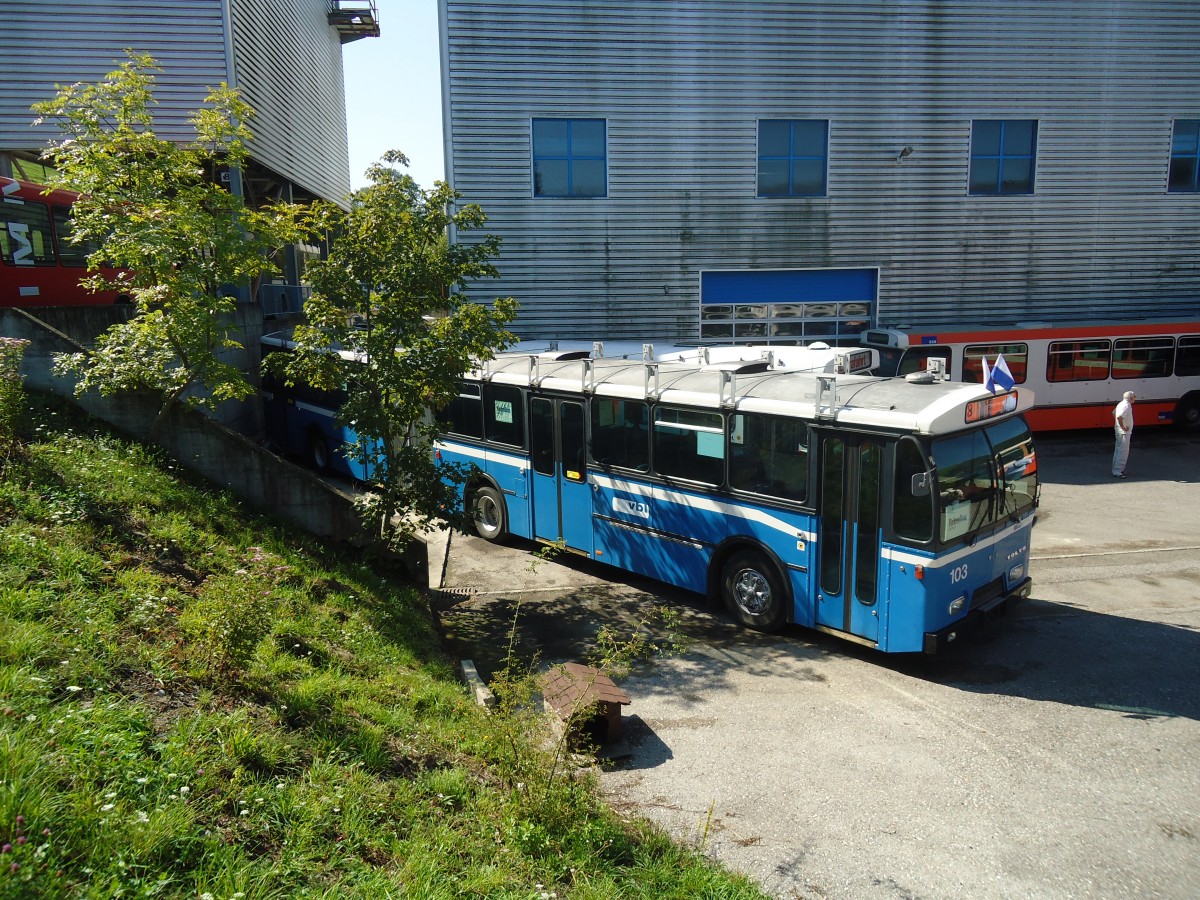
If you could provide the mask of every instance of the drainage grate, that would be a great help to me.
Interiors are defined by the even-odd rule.
[[[447,589],[429,589],[427,593],[431,606],[441,609],[449,609],[464,602],[478,594],[478,589],[474,587],[463,587]]]

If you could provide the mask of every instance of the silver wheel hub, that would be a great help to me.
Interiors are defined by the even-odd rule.
[[[771,589],[769,583],[762,573],[753,569],[744,569],[735,574],[732,584],[733,592],[737,605],[748,614],[756,616],[767,613],[771,605]]]
[[[479,502],[477,506],[479,521],[484,528],[489,532],[497,529],[499,524],[496,504],[489,497],[483,497]]]

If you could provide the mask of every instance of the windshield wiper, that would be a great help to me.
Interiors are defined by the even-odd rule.
[[[995,506],[996,488],[994,484],[988,490],[988,497],[986,502],[981,503],[969,526],[970,537],[967,544],[973,547],[979,536],[979,528],[983,524],[982,520],[985,514],[990,517]]]

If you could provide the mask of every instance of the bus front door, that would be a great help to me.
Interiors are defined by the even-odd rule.
[[[816,621],[819,626],[858,636],[872,642],[879,640],[879,597],[881,444],[875,439],[856,435],[825,435],[821,448],[817,583],[818,599]]]
[[[584,406],[578,402],[537,397],[530,404],[533,532],[536,539],[552,542],[562,541],[566,547],[591,555],[593,550],[591,496],[587,480]]]

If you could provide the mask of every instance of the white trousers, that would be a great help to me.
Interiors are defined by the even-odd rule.
[[[1128,458],[1130,446],[1131,432],[1124,432],[1119,429],[1115,429],[1115,444],[1112,463],[1112,475],[1118,475],[1123,474],[1125,469]]]

